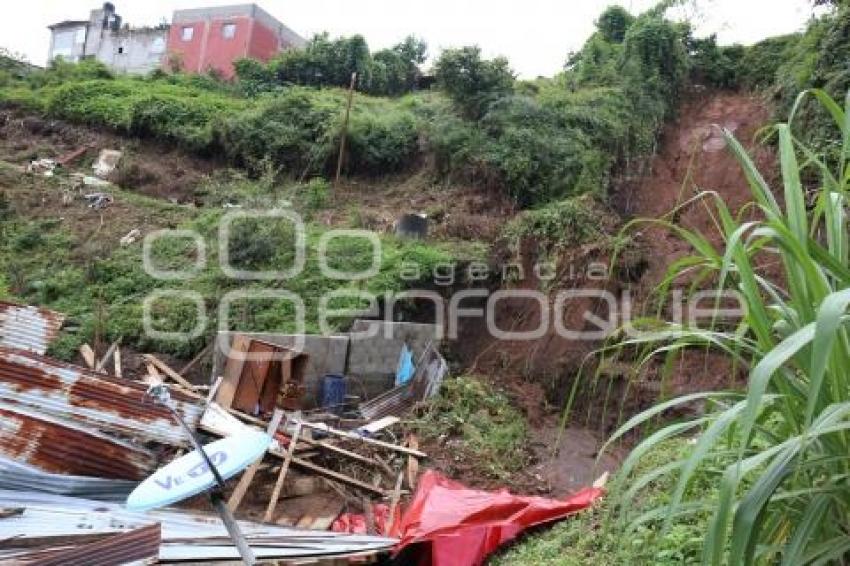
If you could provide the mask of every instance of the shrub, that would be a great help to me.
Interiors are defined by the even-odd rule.
[[[513,89],[514,75],[507,60],[501,57],[490,60],[482,60],[480,47],[475,46],[456,49],[448,49],[442,52],[434,66],[434,72],[438,84],[463,112],[467,116],[474,119],[480,118],[494,101],[510,93]]]
[[[290,173],[298,176],[304,171],[311,173],[321,173],[328,167],[335,152],[339,129],[336,125],[341,116],[343,105],[343,96],[335,91],[319,92],[304,88],[290,88],[275,97],[266,99],[241,112],[222,117],[216,127],[216,134],[227,156],[236,163],[258,171],[260,163],[267,157]]]
[[[365,173],[384,173],[398,171],[412,162],[418,150],[418,125],[412,113],[408,111],[382,108],[375,110],[367,110],[355,113],[351,119],[348,132],[348,142],[350,171]]]

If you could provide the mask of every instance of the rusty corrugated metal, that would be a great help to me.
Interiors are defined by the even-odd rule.
[[[142,448],[78,426],[73,423],[20,407],[0,402],[0,453],[19,462],[30,464],[46,472],[131,480],[142,480],[156,467],[156,460],[153,454]]]
[[[65,319],[65,315],[51,310],[32,306],[19,305],[0,300],[0,346],[22,349],[39,354],[44,354],[50,344],[57,336]]]
[[[12,406],[28,407],[39,413],[69,420],[87,428],[144,440],[179,446],[189,445],[186,433],[174,420],[169,411],[146,397],[147,386],[133,381],[98,374],[90,370],[31,353],[0,347],[0,399]],[[189,426],[195,428],[204,409],[196,399],[175,390],[170,393],[175,406]]]
[[[115,534],[94,542],[75,544],[70,548],[50,549],[30,552],[14,557],[20,564],[43,566],[117,566],[133,562],[154,563],[158,557],[161,540],[161,526],[156,523],[122,533]]]
[[[239,561],[239,555],[219,517],[197,512],[162,509],[139,513],[127,511],[124,505],[32,492],[0,490],[0,508],[22,508],[23,512],[0,521],[0,564],[12,560],[39,544],[51,544],[77,537],[101,537],[157,523],[161,525],[160,563],[181,562],[185,561],[202,564],[218,561]],[[325,560],[352,561],[361,565],[365,557],[388,553],[398,541],[391,538],[301,529],[239,520],[240,528],[259,561],[279,561],[284,563],[315,564]]]

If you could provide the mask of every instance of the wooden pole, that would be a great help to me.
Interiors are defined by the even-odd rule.
[[[295,431],[291,437],[287,452],[276,482],[265,513],[263,521],[267,523],[271,522],[283,484],[287,474],[289,466],[293,458],[297,441],[301,433],[302,424],[299,412],[295,416],[296,422]]]
[[[231,495],[226,505],[232,513],[236,512],[264,458],[261,457],[245,470],[238,484]],[[268,427],[266,433],[273,437],[279,426],[285,413],[279,409],[275,409]]]
[[[338,160],[336,172],[335,182],[338,186],[340,180],[344,155],[346,143],[347,130],[353,99],[354,89],[356,84],[357,72],[352,73],[345,114],[340,137],[340,142]]]

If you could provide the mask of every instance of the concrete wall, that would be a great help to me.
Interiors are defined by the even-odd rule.
[[[160,67],[166,52],[166,46],[168,34],[168,28],[144,28],[140,29],[123,29],[116,32],[107,32],[103,34],[95,57],[116,72],[135,74],[146,74]]]
[[[321,398],[321,378],[326,374],[346,375],[347,391],[364,399],[370,399],[392,388],[400,354],[405,343],[413,350],[414,362],[418,362],[420,356],[431,342],[436,343],[436,325],[399,322],[387,323],[383,321],[358,320],[352,326],[351,333],[331,336],[311,335],[291,335],[268,333],[238,333],[260,340],[305,353],[309,356],[305,378],[306,393],[304,401],[306,409],[318,406]],[[226,362],[223,344],[231,345],[234,332],[219,333],[219,338],[214,351],[212,379],[221,374]],[[304,341],[300,348],[295,347],[297,337]]]
[[[168,52],[179,55],[186,71],[200,73],[214,68],[228,78],[234,76],[233,61],[247,56],[266,62],[283,48],[302,44],[304,40],[255,4],[240,5],[182,10],[175,11],[172,20],[172,28],[168,40]],[[227,25],[235,27],[233,37],[226,37],[222,32]],[[185,40],[184,29],[192,29],[192,39]]]
[[[51,38],[48,57],[48,61],[51,61],[58,56],[62,56],[65,61],[78,62],[85,54],[87,28],[87,24],[82,22],[61,24],[51,28]]]
[[[165,53],[168,30],[167,26],[155,28],[140,28],[136,29],[120,27],[121,17],[113,11],[107,11],[102,8],[91,10],[88,22],[73,22],[69,24],[61,24],[51,28],[51,44],[49,56],[50,60],[60,55],[69,60],[78,61],[84,57],[94,57],[116,72],[138,74],[144,74],[160,67]],[[72,55],[67,55],[69,38],[73,40]]]
[[[51,27],[50,61],[58,54],[71,61],[77,61],[85,57],[94,57],[117,72],[141,74],[147,73],[167,63],[171,52],[182,59],[184,71],[202,73],[215,69],[228,78],[234,77],[233,60],[249,57],[267,61],[282,49],[304,45],[305,40],[254,3],[229,6],[174,11],[172,26],[133,29],[121,26],[121,18],[114,10],[101,8],[92,10],[87,21],[67,21]],[[235,27],[233,37],[225,36],[222,29],[229,24]],[[183,28],[192,28],[192,39],[183,41]]]

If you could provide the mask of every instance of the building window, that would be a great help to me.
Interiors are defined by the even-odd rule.
[[[118,54],[123,54],[124,52],[124,47],[122,46],[120,47],[118,47]]]
[[[194,28],[190,26],[182,27],[181,36],[182,41],[187,42],[192,40],[193,36]]]
[[[76,30],[75,37],[75,43],[78,44],[83,44],[85,43],[86,35],[86,28],[79,28]]]
[[[231,39],[235,37],[236,24],[232,23],[227,23],[222,25],[222,34],[223,38],[227,39]]]

